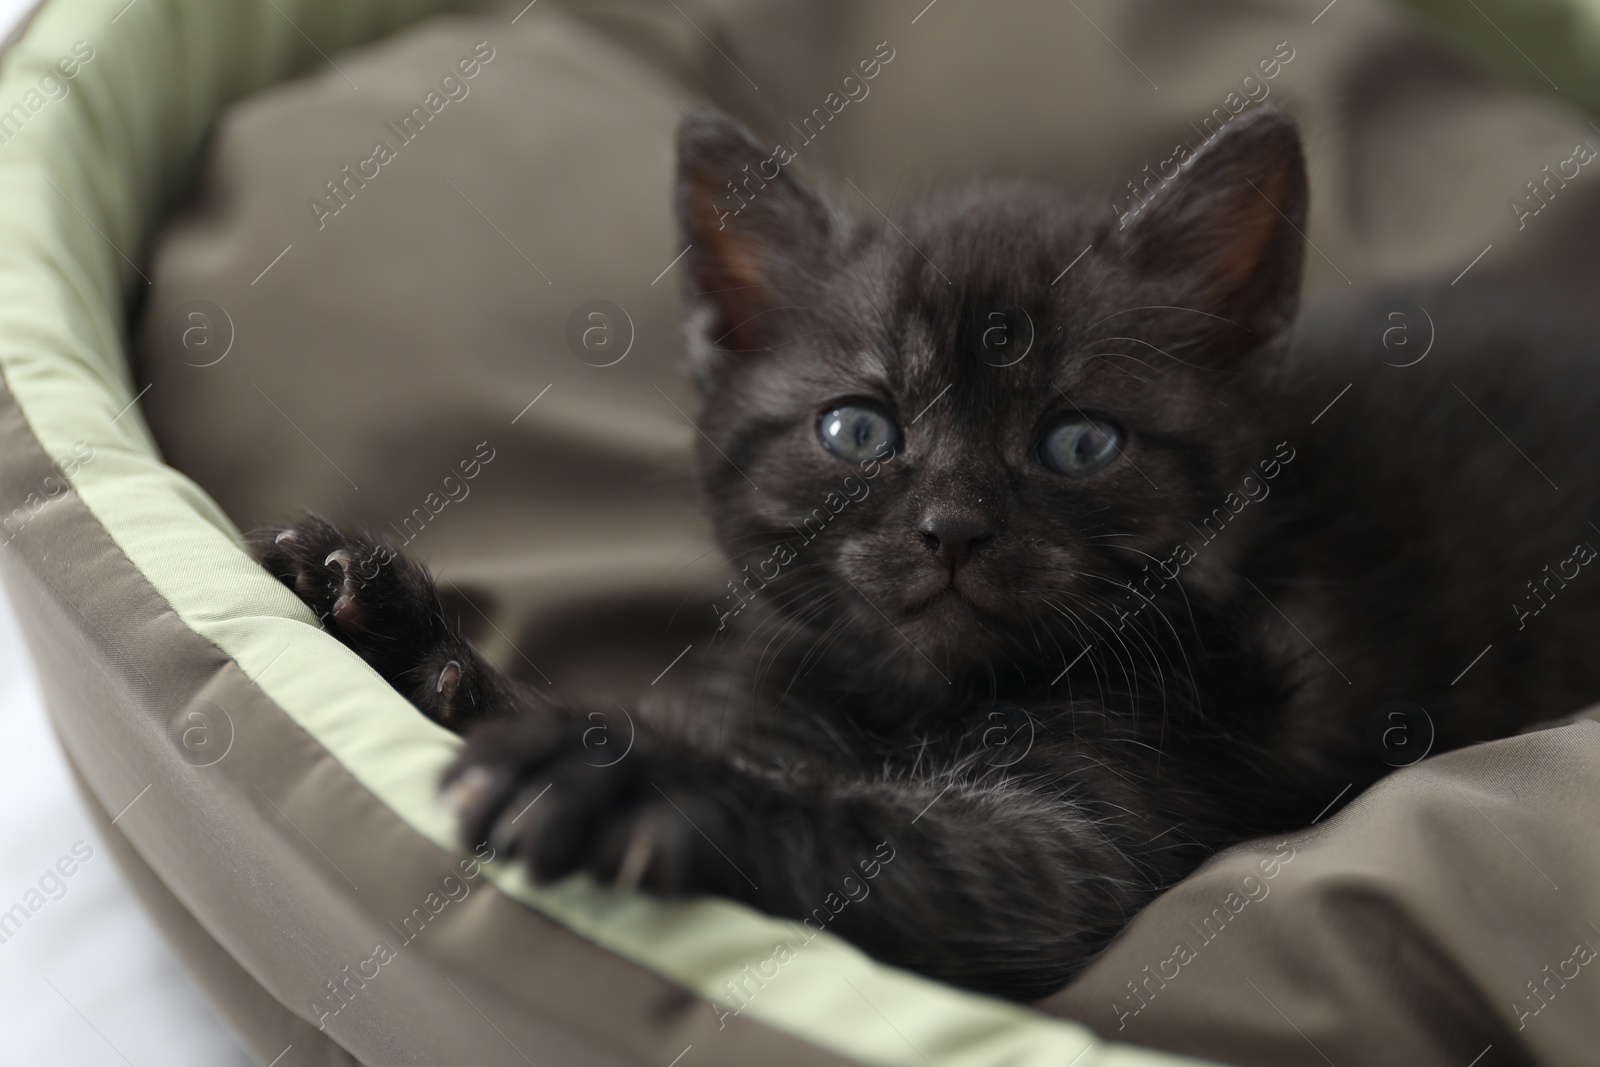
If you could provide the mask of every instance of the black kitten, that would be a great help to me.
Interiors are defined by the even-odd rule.
[[[1388,771],[1391,700],[1426,708],[1440,750],[1502,735],[1600,698],[1600,579],[1583,573],[1600,533],[1589,521],[1600,471],[1591,418],[1600,403],[1592,350],[1541,318],[1448,288],[1347,304],[1295,323],[1308,192],[1298,136],[1286,116],[1265,108],[1234,122],[1123,228],[1111,210],[1017,184],[935,198],[895,219],[852,220],[828,205],[730,118],[699,111],[680,128],[677,210],[686,241],[704,487],[736,575],[717,611],[731,640],[688,730],[642,727],[630,755],[605,767],[582,742],[593,711],[556,703],[497,672],[443,620],[427,572],[378,545],[311,519],[268,540],[262,560],[432,719],[471,735],[450,779],[468,842],[501,838],[546,881],[580,870],[661,893],[717,893],[828,927],[883,959],[972,989],[1029,999],[1057,990],[1150,899],[1226,844],[1302,826]],[[1402,312],[1415,333],[1409,350],[1382,343]]]

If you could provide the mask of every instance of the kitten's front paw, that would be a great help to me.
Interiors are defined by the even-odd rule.
[[[751,840],[744,822],[753,816],[750,804],[741,802],[736,779],[727,767],[630,724],[620,712],[593,712],[586,720],[575,713],[539,714],[521,719],[487,724],[469,736],[466,751],[445,776],[445,799],[460,813],[463,839],[471,847],[485,840],[525,862],[536,880],[548,883],[580,870],[602,881],[669,895],[714,893],[748,900],[755,887],[741,861],[739,842]]]
[[[360,536],[348,534],[319,517],[309,515],[293,526],[268,528],[253,537],[253,548],[258,561],[294,592],[317,614],[324,624],[342,635],[364,630],[373,619],[373,595],[386,567],[398,557],[386,546]]]
[[[258,561],[309,606],[332,634],[349,647],[430,718],[444,726],[458,730],[489,713],[484,673],[469,645],[444,622],[431,577],[423,567],[373,539],[347,533],[323,519],[309,515],[293,526],[269,528],[255,535],[253,545]]]

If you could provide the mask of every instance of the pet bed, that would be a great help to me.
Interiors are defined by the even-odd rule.
[[[336,642],[243,551],[239,530],[311,507],[383,531],[442,570],[449,607],[512,670],[599,697],[682,702],[721,574],[693,497],[666,185],[675,116],[707,97],[761,126],[808,114],[866,57],[880,59],[871,94],[819,121],[805,166],[886,205],[915,151],[910,188],[1001,172],[1112,190],[1182,123],[1287,41],[1274,88],[1309,124],[1318,201],[1314,289],[1465,265],[1487,243],[1504,253],[1479,267],[1593,285],[1596,264],[1575,234],[1600,206],[1578,182],[1564,194],[1566,219],[1510,238],[1503,194],[1590,134],[1576,113],[1480,74],[1383,7],[1347,0],[1314,27],[1299,4],[1240,5],[1199,17],[1180,4],[1094,6],[1099,25],[1162,66],[1161,107],[1118,105],[1115,95],[1153,89],[1072,12],[1039,5],[981,17],[958,6],[522,2],[448,14],[422,1],[54,0],[5,59],[0,110],[0,514],[4,576],[26,627],[58,733],[121,864],[206,990],[264,1063],[1158,1064],[1172,1056],[1095,1037],[1071,1015],[1109,1037],[1242,1063],[1574,1060],[1595,1039],[1584,970],[1536,998],[1531,984],[1570,968],[1600,876],[1588,833],[1599,813],[1600,727],[1586,721],[1446,756],[1401,773],[1310,832],[1230,851],[1162,898],[1080,979],[1037,1011],[961,993],[874,963],[842,942],[714,900],[668,904],[575,881],[537,890],[513,867],[460,853],[433,786],[456,746]],[[1460,162],[1445,191],[1385,183],[1396,143]],[[1487,164],[1450,134],[1516,123],[1522,139]],[[1200,37],[1203,61],[1160,52],[1159,42]],[[1178,960],[1176,927],[1218,932]]]

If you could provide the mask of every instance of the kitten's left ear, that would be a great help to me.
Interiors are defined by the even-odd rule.
[[[744,126],[720,111],[704,109],[690,113],[679,126],[676,202],[681,238],[690,245],[686,256],[685,291],[690,305],[709,316],[697,325],[714,348],[736,353],[776,348],[801,332],[792,313],[803,302],[793,288],[824,264],[842,227],[840,217],[786,166],[794,156],[785,146],[765,148]]]
[[[1186,163],[1177,176],[1127,223],[1123,239],[1136,269],[1174,284],[1176,301],[1234,323],[1263,338],[1288,326],[1297,308],[1303,263],[1308,194],[1304,157],[1294,121],[1277,108],[1261,108],[1234,120]]]

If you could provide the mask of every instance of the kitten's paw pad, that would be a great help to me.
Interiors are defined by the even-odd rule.
[[[745,836],[735,814],[740,808],[727,782],[717,782],[716,767],[652,735],[640,734],[622,758],[593,742],[594,725],[582,719],[542,715],[488,724],[470,735],[465,753],[446,775],[444,798],[460,814],[462,839],[471,846],[487,840],[498,852],[519,857],[537,881],[550,882],[583,870],[602,882],[641,888],[665,895],[712,893],[745,897],[754,887],[739,864],[737,841]]]

